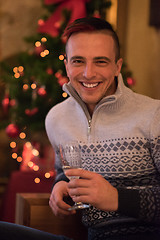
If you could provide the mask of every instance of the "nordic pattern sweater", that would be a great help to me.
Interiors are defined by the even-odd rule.
[[[118,85],[115,94],[104,98],[97,105],[91,118],[85,105],[70,84],[65,84],[64,89],[70,96],[70,97],[50,110],[46,118],[46,130],[50,141],[56,152],[56,162],[57,174],[56,181],[64,180],[65,178],[59,162],[58,145],[69,141],[78,140],[81,145],[83,168],[100,174],[118,189],[119,197],[119,208],[117,212],[107,212],[101,211],[91,206],[90,208],[83,211],[82,221],[89,229],[89,239],[104,239],[110,236],[133,234],[137,232],[154,232],[160,229],[160,101],[135,93],[124,85],[121,73],[118,78]]]

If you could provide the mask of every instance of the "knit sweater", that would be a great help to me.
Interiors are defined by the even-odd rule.
[[[74,140],[78,140],[82,151],[82,165],[84,169],[100,174],[114,186],[118,189],[119,197],[119,207],[117,212],[106,212],[99,210],[92,206],[88,209],[84,210],[82,219],[84,224],[89,228],[89,233],[90,239],[105,239],[105,237],[127,234],[131,234],[137,232],[154,232],[159,228],[160,222],[160,101],[135,93],[124,85],[121,73],[118,78],[118,85],[115,94],[103,98],[97,105],[91,118],[85,105],[72,87],[70,83],[65,85],[64,89],[70,96],[70,97],[50,110],[46,118],[46,130],[50,141],[56,152],[56,162],[57,174],[56,181],[66,180],[59,162],[59,156],[58,145]]]

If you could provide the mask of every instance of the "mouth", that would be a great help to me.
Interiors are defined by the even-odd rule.
[[[100,83],[86,83],[82,82],[82,85],[87,88],[93,88],[97,87]]]

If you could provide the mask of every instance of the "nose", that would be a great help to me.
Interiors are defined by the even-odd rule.
[[[94,78],[96,75],[94,67],[92,63],[86,63],[83,73],[83,77],[84,77],[89,80],[90,79]]]

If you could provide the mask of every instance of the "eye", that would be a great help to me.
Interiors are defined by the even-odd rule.
[[[73,59],[71,62],[73,65],[78,66],[82,65],[84,62],[84,60],[80,59]]]
[[[110,63],[108,61],[104,60],[96,60],[95,63],[97,66],[103,66],[101,67],[106,66]]]

